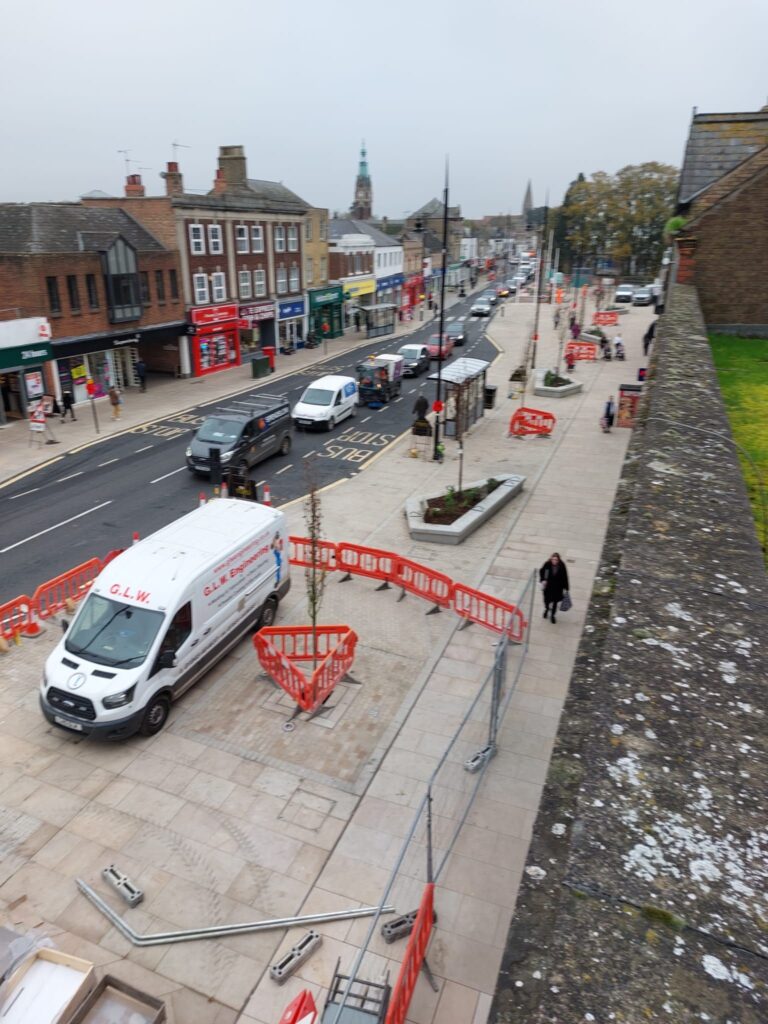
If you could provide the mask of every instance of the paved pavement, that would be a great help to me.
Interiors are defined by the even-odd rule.
[[[43,661],[57,639],[55,627],[4,657],[0,698],[0,810],[5,851],[0,870],[0,904],[13,924],[44,927],[58,945],[167,1000],[170,1021],[204,1024],[271,1024],[300,987],[321,994],[339,957],[348,968],[368,925],[362,921],[323,925],[324,944],[281,989],[268,979],[267,968],[302,932],[142,949],[131,948],[75,891],[73,877],[81,875],[101,889],[100,868],[115,862],[147,893],[142,907],[126,911],[136,929],[152,930],[347,907],[378,899],[427,778],[493,659],[494,637],[476,626],[459,633],[450,614],[426,616],[416,602],[357,579],[343,585],[333,578],[326,589],[323,619],[349,622],[362,637],[354,673],[363,685],[342,687],[332,716],[282,730],[289,706],[260,676],[251,646],[244,642],[177,706],[165,731],[154,738],[104,747],[53,732],[39,716],[36,689]],[[532,306],[508,304],[489,331],[500,352],[488,378],[499,387],[499,402],[465,438],[464,479],[481,479],[503,471],[526,475],[526,489],[509,507],[457,549],[411,542],[403,514],[404,498],[456,482],[458,462],[450,440],[444,464],[410,458],[407,438],[387,451],[361,474],[323,491],[325,536],[401,552],[514,602],[535,569],[556,549],[567,561],[575,607],[553,626],[534,612],[530,649],[499,737],[499,749],[435,893],[439,919],[428,957],[440,991],[436,994],[420,978],[408,1018],[414,1024],[485,1024],[523,865],[629,434],[625,429],[603,434],[598,428],[603,402],[643,364],[641,339],[651,315],[636,309],[621,317],[628,361],[577,365],[584,392],[562,401],[527,397],[527,404],[554,411],[558,419],[553,439],[509,440],[506,426],[520,399],[506,398],[510,371],[520,363],[533,318]],[[404,943],[385,947],[377,937],[365,962],[367,976],[397,970]],[[401,911],[417,905],[421,863],[399,877],[394,900]],[[542,309],[538,366],[553,364],[557,346],[547,308]],[[282,623],[306,620],[299,573],[294,591],[280,612]],[[304,533],[300,502],[286,508],[293,532]]]

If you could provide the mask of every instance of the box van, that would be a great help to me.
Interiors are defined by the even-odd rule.
[[[196,474],[211,474],[210,449],[219,449],[221,466],[225,472],[232,467],[243,476],[253,466],[274,454],[288,455],[292,445],[291,411],[288,401],[283,398],[265,396],[252,403],[234,401],[231,406],[221,408],[202,423],[186,450],[187,469]]]
[[[349,416],[353,416],[358,402],[358,392],[357,383],[354,378],[346,376],[328,375],[319,379],[307,387],[292,412],[294,424],[298,428],[307,428],[320,425],[330,431],[341,420]]]
[[[41,709],[47,721],[78,734],[117,740],[134,734],[155,735],[166,722],[171,705],[248,632],[273,623],[278,605],[290,588],[286,516],[274,509],[235,499],[219,499],[202,506],[121,553],[100,572],[63,637],[45,664],[40,694]]]

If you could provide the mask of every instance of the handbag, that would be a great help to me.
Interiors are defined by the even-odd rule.
[[[572,602],[570,597],[569,592],[565,591],[562,598],[560,605],[560,611],[565,612],[569,611],[572,607]]]

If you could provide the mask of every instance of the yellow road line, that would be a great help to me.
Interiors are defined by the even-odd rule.
[[[51,466],[65,458],[65,455],[60,455],[49,460],[37,466],[31,468],[8,479],[0,484],[0,490],[6,488],[40,470]]]

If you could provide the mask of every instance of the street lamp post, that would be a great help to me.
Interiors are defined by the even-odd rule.
[[[442,387],[443,342],[445,313],[445,290],[447,263],[448,235],[448,205],[449,199],[448,162],[446,158],[444,197],[442,252],[442,272],[440,290],[440,302],[439,325],[437,384],[435,406],[436,411],[433,455],[433,461],[441,461],[442,455],[442,447],[440,443],[440,414],[442,407],[441,393]]]

